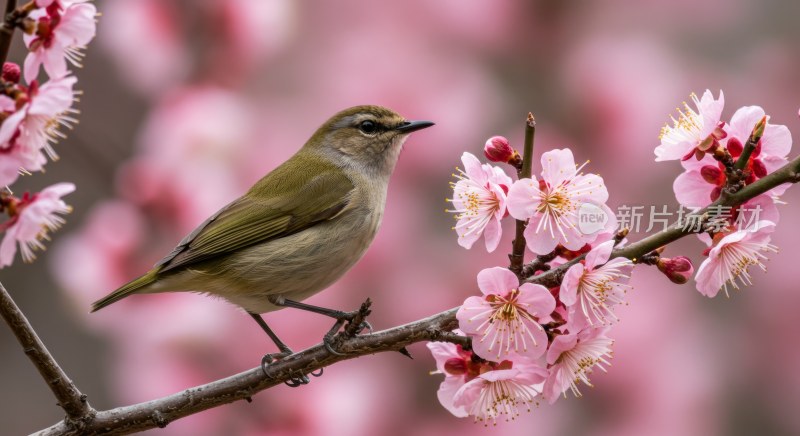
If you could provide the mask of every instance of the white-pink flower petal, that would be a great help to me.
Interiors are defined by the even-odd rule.
[[[538,405],[536,398],[540,392],[529,384],[525,374],[519,369],[515,367],[510,369],[487,371],[464,385],[459,389],[454,398],[454,406],[464,408],[477,421],[496,424],[497,420],[504,415],[507,421],[515,419],[520,413],[520,408],[525,407],[529,412],[533,406]]]
[[[593,248],[587,255],[585,264],[575,264],[569,268],[561,285],[559,296],[562,302],[567,306],[570,319],[578,316],[584,320],[573,320],[579,325],[608,324],[618,319],[613,311],[614,307],[623,303],[626,292],[630,287],[627,283],[633,264],[629,259],[619,257],[608,260],[615,241],[608,241]]]
[[[458,180],[453,186],[453,198],[447,200],[453,204],[453,209],[448,211],[456,214],[457,224],[452,228],[457,231],[459,245],[468,249],[484,234],[486,247],[489,252],[494,251],[498,246],[502,233],[501,221],[506,213],[506,192],[511,183],[511,179],[500,169],[487,164],[481,165],[477,158],[469,153],[464,153],[461,158],[465,169],[455,176]]]
[[[699,267],[695,278],[698,292],[706,296],[715,297],[722,288],[729,297],[728,285],[738,290],[740,284],[744,286],[752,284],[752,279],[747,268],[754,265],[766,272],[766,267],[762,262],[768,258],[762,253],[767,252],[777,252],[777,248],[770,243],[770,235],[774,230],[774,223],[767,221],[760,221],[750,229],[738,230],[723,237],[708,253],[708,257]]]
[[[673,126],[665,125],[660,136],[660,145],[655,148],[656,161],[677,160],[683,158],[693,151],[697,146],[706,141],[718,126],[724,104],[724,96],[721,90],[718,99],[714,99],[710,90],[706,90],[699,100],[695,94],[690,95],[697,111],[684,102],[684,108],[678,111],[678,118],[672,118]]]
[[[14,222],[7,228],[0,247],[0,269],[12,264],[18,245],[24,261],[29,262],[35,259],[34,250],[45,248],[40,240],[45,238],[48,232],[56,230],[65,222],[61,215],[71,212],[71,208],[60,198],[74,191],[76,187],[70,183],[61,183],[51,186],[38,193],[28,202],[20,205],[18,215],[13,218]]]
[[[606,336],[607,329],[591,328],[575,334],[561,335],[554,339],[547,356],[549,375],[544,385],[542,394],[552,405],[562,393],[566,393],[569,388],[577,398],[581,396],[578,384],[582,383],[591,387],[589,376],[596,367],[605,372],[605,366],[611,365],[608,360],[611,356],[611,347],[614,341]]]
[[[602,178],[593,174],[580,174],[575,166],[571,151],[565,149],[546,152],[542,157],[542,180],[522,179],[513,184],[507,197],[507,207],[511,215],[518,220],[529,220],[524,234],[529,249],[538,254],[548,254],[559,244],[571,250],[577,250],[587,243],[593,242],[602,229],[593,229],[584,233],[580,227],[579,222],[582,206],[588,206],[594,211],[601,211],[606,214],[605,227],[616,226],[616,219],[604,203],[608,198],[608,193]]]
[[[474,353],[485,359],[497,362],[518,355],[533,359],[539,357],[545,352],[547,344],[547,336],[539,322],[540,318],[549,316],[555,308],[555,300],[548,290],[541,285],[527,284],[520,286],[516,276],[505,268],[496,267],[483,270],[479,274],[479,284],[484,296],[475,296],[467,298],[457,312],[456,316],[459,321],[459,328],[465,333],[473,337],[472,345]]]

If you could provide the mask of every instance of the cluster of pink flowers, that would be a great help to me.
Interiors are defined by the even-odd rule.
[[[618,319],[613,309],[625,302],[634,261],[611,255],[616,245],[622,245],[627,231],[618,233],[615,215],[606,205],[609,195],[601,176],[583,173],[568,148],[544,152],[541,158],[541,178],[524,178],[514,181],[500,168],[481,162],[469,152],[462,155],[463,170],[455,178],[452,200],[459,245],[469,249],[482,234],[489,252],[496,250],[502,233],[502,219],[509,216],[526,223],[524,234],[527,248],[538,256],[536,265],[541,271],[514,272],[509,268],[497,267],[481,270],[476,278],[481,295],[467,298],[457,312],[460,333],[471,339],[469,350],[457,344],[428,344],[437,362],[438,373],[446,375],[438,394],[440,402],[457,417],[473,416],[476,421],[497,423],[498,418],[514,419],[522,409],[537,405],[540,397],[551,404],[568,391],[579,397],[581,384],[591,386],[590,375],[596,369],[606,371],[613,342],[606,334]],[[713,204],[725,192],[755,182],[786,163],[792,137],[785,126],[770,124],[762,108],[754,106],[739,108],[729,122],[722,120],[723,96],[715,99],[709,90],[700,98],[692,96],[694,107],[684,104],[673,124],[662,129],[660,145],[655,149],[656,161],[680,160],[685,171],[673,183],[676,196],[681,205],[695,211]],[[749,266],[764,268],[765,253],[778,250],[769,241],[778,219],[776,199],[787,187],[782,185],[727,211],[722,209],[701,227],[700,239],[707,244],[706,257],[695,274],[698,292],[710,297],[751,282]],[[656,266],[672,283],[685,284],[696,271],[688,256],[663,257],[664,246],[641,258],[640,262]],[[488,139],[483,152],[488,160],[522,168],[522,159],[503,136]],[[559,278],[560,285],[547,289],[531,280],[537,273],[576,259]]]
[[[496,423],[499,418],[514,419],[523,407],[528,410],[539,404],[540,397],[551,404],[568,391],[580,397],[580,385],[592,386],[589,377],[596,368],[604,371],[609,362],[613,342],[607,335],[609,321],[600,322],[594,318],[591,307],[601,307],[604,313],[620,302],[632,263],[623,260],[607,267],[585,267],[579,263],[570,268],[569,273],[576,276],[576,280],[563,283],[561,287],[550,290],[540,285],[519,282],[515,274],[503,267],[485,269],[478,274],[478,285],[483,295],[468,298],[457,313],[460,330],[472,339],[472,350],[466,351],[461,346],[448,343],[428,343],[437,362],[438,372],[446,375],[438,393],[439,401],[457,417],[473,416],[476,421]],[[596,261],[607,261],[610,250],[603,247],[610,242],[590,251]],[[614,299],[604,296],[619,293]],[[572,298],[561,298],[568,293]]]
[[[568,268],[560,286],[550,289],[538,284],[520,282],[520,278],[507,268],[497,267],[482,270],[476,278],[481,295],[468,297],[457,313],[461,333],[471,338],[471,350],[447,343],[430,343],[429,347],[437,362],[438,372],[446,375],[438,394],[440,402],[457,417],[473,416],[476,421],[496,423],[499,418],[513,419],[523,410],[538,405],[540,397],[551,404],[568,391],[580,397],[580,385],[592,386],[589,377],[596,368],[604,371],[611,354],[612,340],[607,337],[608,327],[617,320],[613,308],[624,303],[633,262],[624,258],[611,258],[616,219],[606,204],[608,194],[601,176],[582,173],[569,148],[544,152],[541,158],[541,179],[523,178],[515,182],[500,168],[481,162],[470,153],[463,153],[463,167],[453,185],[452,212],[456,214],[458,243],[468,249],[483,234],[489,252],[497,248],[502,232],[501,221],[508,216],[528,222],[524,234],[528,248],[535,254],[548,256],[550,265],[555,266],[585,253],[585,258]],[[485,144],[484,155],[491,161],[518,165],[520,157],[504,137],[493,137]],[[580,218],[586,214],[600,215],[587,226]]]
[[[600,176],[579,172],[586,164],[576,167],[572,151],[566,148],[546,152],[541,156],[542,171],[540,180],[525,178],[512,183],[512,179],[499,167],[481,163],[474,155],[465,152],[461,158],[464,166],[453,185],[453,198],[448,200],[452,203],[457,223],[454,228],[459,236],[458,243],[468,249],[483,234],[487,249],[490,253],[497,247],[502,233],[501,220],[509,215],[518,220],[530,220],[524,234],[529,249],[538,255],[552,252],[559,245],[569,250],[576,251],[599,239],[606,240],[616,227],[616,216],[606,205],[608,193]],[[516,154],[504,139],[498,141],[496,137],[487,142],[485,156],[506,162]],[[582,228],[579,222],[582,212],[596,213],[604,218],[600,227]]]
[[[729,122],[722,120],[723,97],[714,100],[710,91],[706,91],[701,99],[693,98],[697,109],[686,106],[672,126],[667,126],[662,130],[661,143],[655,150],[657,160],[680,160],[684,170],[675,180],[673,187],[678,202],[685,207],[696,210],[708,206],[719,198],[727,187],[730,168],[725,166],[742,157],[745,146],[752,138],[757,140],[743,167],[743,183],[749,184],[763,177],[787,163],[792,144],[791,134],[787,126],[771,124],[764,110],[757,106],[745,106],[736,110]],[[715,297],[721,289],[729,296],[729,287],[739,289],[740,285],[749,285],[752,280],[747,268],[755,265],[765,271],[766,252],[776,252],[777,248],[770,243],[770,236],[779,220],[776,200],[788,188],[786,183],[749,200],[743,205],[724,213],[723,222],[712,230],[698,235],[707,246],[703,254],[707,256],[698,269],[695,277],[697,290],[708,297]]]
[[[62,196],[74,191],[74,185],[67,183],[53,185],[33,195],[26,193],[20,198],[15,197],[7,187],[14,183],[21,175],[42,171],[49,158],[55,161],[58,157],[52,145],[65,136],[59,129],[63,127],[70,128],[78,121],[73,116],[78,112],[72,108],[76,93],[73,88],[77,80],[69,71],[67,62],[79,67],[82,50],[95,35],[96,6],[81,0],[37,0],[22,25],[24,42],[29,51],[24,63],[24,74],[16,63],[7,62],[3,65],[0,92],[0,186],[5,186],[0,204],[0,211],[6,212],[8,219],[0,225],[5,234],[0,249],[0,268],[11,265],[19,243],[23,261],[34,260],[33,250],[45,248],[40,240],[47,238],[47,233],[59,227],[63,220],[59,215],[69,212],[69,207],[61,200]],[[41,66],[50,79],[42,84],[39,80]]]

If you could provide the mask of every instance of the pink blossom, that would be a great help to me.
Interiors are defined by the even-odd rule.
[[[605,324],[618,320],[613,311],[614,306],[623,303],[626,292],[630,287],[627,283],[633,264],[629,259],[619,257],[608,260],[614,247],[614,241],[607,241],[593,248],[586,256],[585,260],[572,266],[567,270],[560,288],[559,299],[569,308],[570,318],[581,317],[590,325],[597,323]]]
[[[777,247],[770,244],[771,234],[776,226],[773,222],[762,220],[750,228],[742,229],[726,234],[718,234],[715,243],[708,253],[708,257],[698,268],[696,277],[697,289],[701,294],[710,297],[716,296],[720,289],[724,289],[726,296],[729,296],[728,285],[736,289],[740,289],[738,282],[742,285],[752,285],[752,279],[747,269],[753,264],[766,272],[766,267],[762,261],[768,259],[762,252],[777,252]]]
[[[583,232],[579,227],[579,208],[585,205],[602,212],[606,219],[602,231],[609,231],[617,226],[614,214],[605,204],[609,196],[602,178],[598,175],[578,173],[583,166],[576,168],[572,152],[568,149],[558,149],[544,153],[541,158],[542,168],[542,180],[538,182],[534,179],[522,179],[514,183],[508,194],[508,210],[513,217],[519,220],[530,219],[524,234],[529,249],[538,254],[546,254],[552,252],[559,243],[569,250],[578,250],[586,244],[595,241],[599,231]]]
[[[722,189],[727,181],[723,165],[715,160],[708,154],[702,160],[689,159],[681,163],[687,169],[674,182],[673,189],[679,202],[688,207],[704,207],[719,198]],[[745,168],[748,172],[747,183],[751,183],[774,171],[787,163],[786,155],[791,151],[792,141],[791,133],[786,126],[767,123],[762,137],[752,154]],[[731,119],[730,125],[726,127],[727,137],[722,143],[735,160],[739,157],[756,124],[766,116],[764,110],[756,105],[738,109]],[[782,195],[790,184],[783,184],[769,191],[772,196]]]
[[[760,171],[762,166],[769,173],[783,165],[786,161],[786,157],[791,150],[792,144],[792,137],[788,127],[769,123],[769,117],[760,106],[746,106],[738,109],[731,118],[730,125],[726,127],[727,137],[723,144],[735,159],[739,157],[744,145],[749,138],[756,125],[766,116],[767,122],[762,136],[750,158],[747,168],[751,170],[758,179],[764,176]]]
[[[454,407],[462,408],[477,421],[496,424],[499,416],[506,415],[506,421],[512,420],[519,416],[521,407],[526,407],[529,413],[532,406],[538,405],[536,398],[540,393],[533,385],[540,384],[546,378],[546,371],[536,365],[505,361],[509,364],[507,369],[500,369],[484,372],[458,389],[453,398]]]
[[[60,198],[76,190],[72,183],[60,183],[51,186],[30,197],[24,195],[17,207],[17,213],[10,220],[3,224],[5,234],[0,245],[0,268],[12,265],[18,243],[24,262],[32,262],[35,258],[34,250],[45,248],[40,240],[48,238],[47,232],[57,230],[65,221],[59,214],[65,214],[71,212],[71,208]]]
[[[499,361],[506,357],[518,355],[533,359],[542,355],[545,351],[548,342],[546,334],[538,319],[551,315],[555,307],[555,299],[544,286],[527,283],[520,285],[516,275],[506,268],[495,267],[482,270],[478,275],[478,285],[484,296],[474,296],[467,298],[457,313],[460,328],[464,333],[473,336],[472,347],[477,355],[488,360]]]
[[[456,417],[474,416],[476,421],[496,421],[497,417],[504,414],[512,419],[519,414],[518,408],[520,403],[527,406],[536,405],[535,398],[540,392],[533,386],[543,382],[548,373],[545,369],[524,359],[517,358],[513,361],[506,360],[498,363],[476,358],[472,352],[464,350],[461,346],[450,343],[432,342],[427,344],[436,362],[437,368],[432,374],[444,373],[445,377],[437,393],[440,403]]]
[[[39,168],[46,162],[46,158],[35,149],[30,149],[21,146],[18,140],[13,142],[8,142],[0,143],[0,186],[7,186],[13,184],[17,179],[24,168]],[[0,95],[0,111],[7,117],[11,116],[17,110],[15,101],[9,97],[4,95]],[[6,121],[1,125],[5,125],[9,121]]]
[[[436,361],[437,371],[432,372],[444,374],[445,378],[437,391],[437,396],[441,404],[456,417],[465,417],[469,414],[464,407],[456,407],[453,400],[456,393],[466,382],[475,378],[486,364],[472,358],[473,352],[464,350],[460,345],[445,342],[430,342],[426,344]]]
[[[458,241],[459,245],[469,249],[483,233],[486,249],[490,252],[494,251],[498,245],[502,234],[501,220],[506,214],[506,192],[513,181],[500,168],[485,164],[481,165],[478,159],[472,154],[466,152],[462,155],[463,171],[459,169],[460,174],[454,176],[459,180],[453,184],[453,198],[449,200],[453,205],[454,209],[449,212],[456,213],[457,223],[454,228],[459,236]]]
[[[5,154],[0,172],[0,183],[10,184],[9,178],[12,167],[23,168],[28,171],[40,171],[47,160],[42,151],[55,160],[57,156],[51,145],[64,135],[57,130],[62,126],[71,126],[76,120],[67,114],[76,112],[71,107],[74,97],[72,87],[77,80],[71,76],[49,81],[40,87],[34,81],[28,90],[28,101],[17,110],[15,101],[5,96],[0,96],[0,110],[9,115],[0,126],[0,154]]]
[[[544,384],[542,394],[552,405],[562,393],[566,393],[568,388],[576,397],[580,397],[579,382],[592,387],[588,377],[592,372],[595,366],[605,372],[605,365],[611,365],[607,359],[611,357],[611,347],[614,341],[606,336],[607,328],[589,328],[574,334],[561,335],[556,337],[547,352],[547,361],[549,374]]]
[[[696,107],[697,112],[684,102],[684,110],[678,110],[678,119],[672,118],[673,126],[665,125],[660,136],[661,144],[655,148],[656,161],[686,159],[694,154],[696,150],[706,151],[718,140],[724,138],[724,133],[721,129],[720,119],[724,103],[724,96],[721,90],[719,98],[715,100],[710,90],[706,90],[699,100],[695,94],[690,95]]]
[[[36,9],[28,16],[36,22],[36,32],[30,35],[24,34],[23,39],[30,52],[27,56],[24,63],[24,74],[26,81],[30,83],[37,78],[41,65],[51,78],[59,78],[68,74],[67,61],[76,66],[81,67],[80,62],[83,56],[82,50],[93,38],[96,32],[95,18],[97,14],[96,7],[91,3],[81,0],[68,1],[43,2],[47,7]]]

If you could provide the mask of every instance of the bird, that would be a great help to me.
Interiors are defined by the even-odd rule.
[[[356,312],[347,312],[310,305],[301,302],[333,284],[363,256],[378,231],[384,213],[390,177],[394,170],[405,141],[410,133],[435,125],[429,121],[409,121],[389,108],[364,104],[340,111],[327,120],[293,156],[260,179],[243,195],[217,211],[179,242],[177,246],[147,272],[93,303],[91,313],[132,295],[187,291],[202,293],[223,298],[247,312],[269,336],[281,352],[263,355],[262,368],[266,374],[269,363],[292,354],[292,350],[276,335],[263,318],[262,314],[289,307],[316,312],[336,319],[335,329],[354,318]],[[292,386],[308,383],[308,377],[301,375],[286,383]],[[322,340],[330,351],[339,354],[331,347],[329,334]]]

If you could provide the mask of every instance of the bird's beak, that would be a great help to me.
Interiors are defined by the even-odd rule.
[[[405,134],[409,133],[429,127],[434,125],[435,123],[428,121],[405,121],[395,128],[398,131]]]

